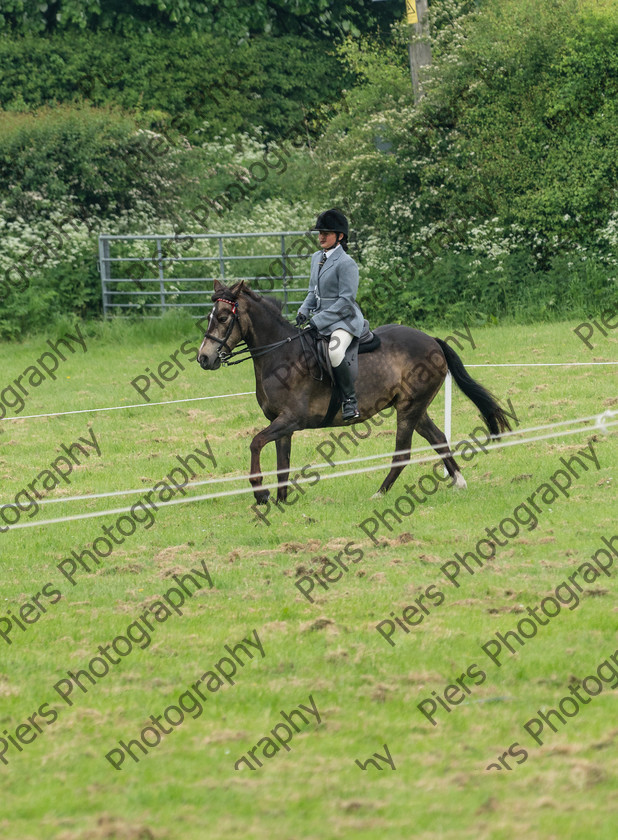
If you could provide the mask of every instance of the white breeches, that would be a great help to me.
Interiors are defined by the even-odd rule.
[[[343,329],[338,329],[332,332],[330,337],[328,350],[331,363],[333,367],[337,367],[342,363],[346,351],[353,339],[352,334]]]

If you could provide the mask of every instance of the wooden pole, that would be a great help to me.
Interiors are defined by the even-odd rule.
[[[410,26],[410,33],[411,37],[409,47],[410,68],[414,93],[415,105],[422,98],[423,94],[420,78],[420,67],[431,65],[432,61],[431,47],[429,37],[428,0],[406,0],[407,19]]]

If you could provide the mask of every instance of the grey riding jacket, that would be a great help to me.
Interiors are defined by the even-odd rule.
[[[312,255],[309,288],[307,295],[298,312],[310,317],[320,333],[330,335],[335,329],[343,329],[359,338],[363,330],[364,317],[355,299],[359,283],[359,272],[357,263],[339,246],[328,258],[318,274],[322,251],[317,251]]]

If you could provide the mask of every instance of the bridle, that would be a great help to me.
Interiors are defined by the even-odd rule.
[[[227,346],[227,342],[238,320],[237,310],[238,304],[238,300],[230,300],[226,298],[216,298],[214,303],[223,302],[229,304],[232,308],[232,317],[229,322],[223,339],[220,339],[207,331],[204,336],[204,340],[209,339],[219,344],[218,355],[222,364],[226,364],[228,359],[232,357],[233,350]]]
[[[212,340],[220,345],[217,353],[222,365],[234,365],[265,354],[277,348],[298,338],[302,335],[303,330],[299,330],[297,334],[271,344],[250,348],[246,346],[240,349],[234,351],[226,345],[235,325],[239,322],[237,311],[238,301],[222,297],[215,299],[215,303],[221,302],[226,303],[232,307],[232,317],[229,322],[223,340],[206,331],[203,341],[207,340]],[[241,340],[245,339],[241,329]],[[236,357],[242,357],[232,361],[229,360]]]

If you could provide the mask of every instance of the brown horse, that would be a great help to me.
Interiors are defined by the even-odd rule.
[[[287,494],[292,434],[301,429],[343,425],[340,408],[329,423],[324,423],[330,405],[332,389],[330,380],[320,374],[309,334],[315,331],[299,330],[284,319],[277,304],[252,291],[241,282],[228,289],[215,280],[213,299],[215,303],[197,359],[203,370],[216,370],[231,357],[244,353],[253,360],[256,380],[256,398],[270,424],[256,435],[251,442],[251,483],[257,503],[267,504],[270,491],[263,489],[259,454],[266,444],[274,440],[277,454],[278,501],[285,501]],[[393,405],[397,416],[396,449],[389,472],[377,493],[386,494],[402,471],[409,457],[412,435],[415,430],[431,444],[441,458],[456,487],[464,488],[466,484],[443,433],[428,416],[427,409],[442,385],[449,369],[460,389],[478,408],[490,432],[497,437],[510,426],[502,408],[486,389],[470,377],[457,354],[444,341],[407,326],[389,324],[373,331],[382,340],[378,350],[358,356],[359,370],[356,389],[362,421]],[[242,340],[247,349],[231,353]]]

